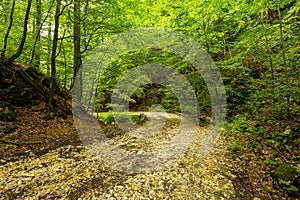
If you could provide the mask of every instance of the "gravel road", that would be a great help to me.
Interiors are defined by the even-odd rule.
[[[232,199],[235,199],[235,192],[231,181],[236,177],[230,172],[230,163],[227,156],[227,144],[225,139],[221,136],[217,145],[212,153],[205,157],[202,157],[199,152],[207,130],[207,128],[200,127],[193,145],[175,162],[163,169],[149,173],[129,174],[114,170],[104,165],[90,154],[88,150],[82,145],[74,146],[65,146],[58,148],[40,156],[33,155],[14,162],[10,162],[0,165],[0,199]],[[151,150],[161,148],[176,132],[180,119],[177,115],[171,115],[168,120],[163,131],[148,142],[140,142],[138,138],[133,138],[126,135],[117,136],[112,139],[114,143],[123,147],[133,152],[137,152],[143,149]]]

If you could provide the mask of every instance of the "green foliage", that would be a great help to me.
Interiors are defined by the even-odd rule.
[[[138,124],[144,123],[148,118],[147,117],[145,114],[142,113],[138,115],[131,115],[131,119],[134,120],[132,121]]]
[[[112,113],[110,112],[108,113],[103,113],[105,114],[97,113],[97,118],[101,121],[105,122],[105,123],[109,124],[113,122],[114,122],[114,117]]]
[[[285,163],[281,165],[276,169],[274,171],[272,174],[272,177],[276,186],[281,188],[282,189],[294,192],[298,192],[300,188],[300,177],[299,168],[297,171],[297,167],[292,165],[288,163]]]
[[[199,107],[203,114],[209,114],[210,110],[210,99],[207,88],[201,75],[195,71],[189,63],[174,54],[167,51],[153,49],[149,48],[150,49],[145,49],[134,52],[129,52],[121,56],[109,66],[100,79],[98,86],[96,97],[97,97],[97,104],[104,105],[110,105],[110,99],[115,85],[123,76],[129,70],[136,66],[140,66],[146,63],[161,63],[174,69],[178,72],[184,75],[194,89],[199,101]],[[147,84],[135,90],[131,97],[124,96],[123,98],[129,101],[131,108],[145,110],[149,109],[152,104],[160,104],[165,108],[167,112],[176,112],[180,113],[181,109],[176,96],[169,88],[155,84]],[[139,77],[135,77],[127,87],[135,87],[135,84],[142,80],[147,80],[150,78],[145,75],[140,75]],[[165,77],[168,78],[171,85],[176,88],[178,84],[176,81],[176,77]],[[107,106],[102,106],[103,111],[107,111]]]
[[[288,134],[288,132],[284,133],[276,132],[271,133],[269,137],[266,141],[268,144],[273,145],[273,146],[285,151],[291,152],[292,150],[291,148],[296,145],[300,143],[296,139],[300,137],[300,132],[298,131],[290,131],[290,129]]]
[[[232,153],[240,154],[241,155],[245,153],[245,151],[251,147],[255,147],[255,148],[260,146],[261,145],[257,143],[256,138],[263,133],[263,131],[262,127],[258,124],[241,115],[236,115],[232,120],[232,122],[228,123],[225,124],[226,129],[226,133],[232,138],[230,141],[231,144],[230,149]]]
[[[125,20],[123,14],[125,11],[120,9],[118,0],[109,1],[105,0],[100,2],[94,1],[81,1],[80,26],[82,35],[81,38],[81,49],[83,58],[92,49],[102,41],[104,37],[108,37],[115,33],[121,32],[131,27],[130,22]],[[64,9],[60,16],[58,52],[56,59],[57,73],[57,80],[64,86],[69,88],[73,80],[73,27],[74,19],[73,10],[73,2],[63,2]],[[55,5],[55,1],[51,0],[42,0],[41,10],[43,23],[41,31],[41,36],[40,40],[36,45],[36,54],[40,55],[39,60],[40,63],[39,70],[46,74],[50,75],[50,61],[52,45]],[[24,16],[26,8],[27,1],[16,1],[15,10],[13,18],[13,25],[9,35],[6,56],[8,57],[14,54],[18,48],[21,39]],[[36,38],[38,27],[36,27],[36,3],[34,0],[32,7],[29,20],[26,43],[22,54],[18,61],[29,66]],[[3,43],[3,39],[6,33],[9,23],[9,18],[11,7],[11,1],[1,1],[0,4],[0,52],[2,51]],[[37,62],[34,59],[33,63]]]
[[[127,113],[116,113],[108,112],[106,113],[97,113],[97,118],[102,122],[106,124],[113,124],[111,123],[115,122],[115,117],[117,117],[119,123],[120,122],[128,122],[131,120],[136,123],[139,124],[143,123],[144,122],[148,119],[145,115],[146,114],[139,114],[139,115]]]
[[[257,8],[253,15],[256,18],[252,18],[242,32],[237,35],[234,48],[230,49],[231,58],[218,62],[221,68],[226,89],[228,104],[229,124],[227,124],[226,132],[233,138],[231,142],[231,152],[240,155],[246,152],[266,152],[266,148],[273,154],[261,158],[264,162],[271,166],[277,166],[282,162],[288,160],[296,160],[296,156],[299,152],[299,128],[300,104],[299,87],[300,73],[299,68],[295,68],[295,63],[299,63],[300,59],[299,54],[299,10],[300,6],[299,2],[289,1],[281,3],[282,18],[283,44],[280,36],[280,20],[278,17],[277,5],[272,3],[265,4],[260,1],[261,8]],[[286,67],[284,66],[283,51],[282,43],[285,48]],[[286,185],[284,189],[295,190],[294,185]]]
[[[82,59],[105,38],[125,30],[141,27],[152,27],[171,28],[187,35],[200,43],[215,61],[222,74],[222,78],[226,87],[227,103],[227,115],[226,132],[231,138],[231,152],[240,155],[249,150],[259,151],[267,147],[272,149],[273,155],[261,158],[264,162],[274,167],[278,165],[285,159],[295,159],[295,155],[299,152],[300,124],[300,41],[300,2],[293,0],[272,1],[260,0],[249,1],[239,0],[235,1],[229,0],[216,1],[176,0],[171,1],[167,0],[156,1],[152,0],[130,0],[126,1],[116,0],[99,2],[95,1],[81,1],[80,23]],[[126,53],[111,63],[98,82],[95,107],[97,112],[102,111],[109,111],[114,106],[111,102],[112,93],[116,84],[129,70],[147,63],[161,63],[174,69],[188,80],[194,89],[198,99],[201,114],[209,115],[211,111],[209,93],[201,75],[187,62],[178,56],[167,51],[148,48]],[[56,58],[57,70],[57,79],[66,89],[70,87],[73,80],[73,22],[74,16],[72,4],[64,9],[60,16],[59,47],[59,53]],[[122,98],[129,101],[130,110],[148,110],[156,104],[160,104],[168,112],[180,112],[180,106],[175,94],[168,88],[155,84],[146,84],[137,88],[131,96],[123,95]],[[51,0],[42,0],[42,11],[45,22],[42,27],[41,40],[38,45],[40,60],[39,70],[49,74],[51,46],[53,31],[54,11]],[[17,1],[13,18],[13,25],[8,40],[6,56],[12,56],[20,44],[26,1]],[[30,91],[20,91],[21,85],[16,84],[12,87],[8,84],[13,74],[8,74],[4,71],[0,71],[1,81],[0,95],[4,97],[7,91],[14,94],[6,98],[10,101],[17,101],[18,105],[30,105],[33,98]],[[29,21],[27,39],[24,50],[18,61],[29,64],[36,36],[36,9],[34,5]],[[0,38],[3,42],[9,23],[9,17],[11,6],[11,1],[0,1]],[[112,113],[98,115],[99,119],[109,124],[115,122]],[[141,80],[149,80],[147,76],[141,75],[134,78],[127,87],[132,87]],[[287,185],[286,190],[295,191],[299,189],[296,185]],[[143,116],[131,116],[136,122],[145,120]],[[170,83],[176,86],[176,78]],[[120,119],[128,119],[120,113]],[[84,94],[84,98],[90,98],[88,94]],[[4,45],[1,41],[0,50]],[[2,110],[7,110],[5,105]],[[191,110],[195,108],[184,108]]]

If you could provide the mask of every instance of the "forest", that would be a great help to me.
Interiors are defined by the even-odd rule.
[[[296,0],[188,0],[0,0],[0,199],[249,199],[253,200],[274,199],[300,199],[300,1]]]

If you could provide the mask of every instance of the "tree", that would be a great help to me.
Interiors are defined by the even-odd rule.
[[[13,23],[13,19],[15,4],[15,0],[13,0],[12,5],[12,6],[10,14],[10,19],[8,28],[4,38],[4,44],[3,49],[1,53],[1,57],[4,57],[5,55],[6,50],[7,46],[7,43],[11,28]]]
[[[78,74],[79,82],[79,88],[82,84],[82,76],[81,71],[79,71],[81,65],[81,52],[80,43],[81,37],[80,39],[81,34],[80,27],[80,4],[80,0],[74,0],[74,41],[74,67],[73,65],[74,71],[74,75],[73,79],[74,81],[77,76],[77,74]],[[79,93],[79,96],[77,97],[79,100],[80,101],[82,97],[81,90]],[[79,72],[79,75],[78,73]],[[73,83],[74,85],[74,82]]]
[[[41,35],[41,29],[44,22],[42,22],[42,7],[41,9],[42,4],[41,0],[36,0],[36,13],[34,31],[33,31],[36,35],[31,56],[30,65],[33,64],[34,67],[38,68],[40,65],[40,55],[41,51],[40,47]],[[49,13],[49,11],[47,15],[46,17],[48,17]],[[53,5],[51,5],[50,10],[52,6]]]
[[[54,94],[56,83],[56,66],[57,48],[58,41],[59,23],[59,18],[61,14],[61,10],[60,12],[61,6],[61,0],[57,0],[56,6],[55,17],[55,21],[54,26],[55,24],[53,39],[52,47],[51,60],[51,78],[49,95],[48,106],[48,114],[50,114],[50,112],[55,111],[55,109],[53,105]]]
[[[23,33],[21,41],[18,49],[16,53],[9,58],[9,61],[13,61],[18,58],[19,58],[22,53],[24,46],[24,45],[26,41],[27,32],[28,28],[27,29],[28,22],[31,6],[32,0],[28,0],[27,8],[26,10],[24,22]]]

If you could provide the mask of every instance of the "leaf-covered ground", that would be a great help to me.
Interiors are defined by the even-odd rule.
[[[187,152],[168,168],[147,174],[126,174],[112,169],[104,165],[92,156],[81,143],[73,125],[72,115],[64,119],[60,118],[46,119],[43,104],[29,108],[15,108],[17,115],[17,122],[0,122],[1,130],[0,199],[122,199],[257,199],[289,199],[285,193],[280,193],[272,188],[271,179],[261,180],[267,173],[255,155],[230,155],[227,139],[223,134],[220,138],[218,144],[212,153],[206,157],[201,157],[199,152],[206,132],[206,127],[200,127],[195,141]],[[116,144],[121,144],[130,150],[158,148],[164,145],[164,140],[171,136],[178,127],[179,120],[175,118],[166,123],[163,133],[157,136],[157,143],[153,141],[147,143],[130,140],[124,135],[118,135],[112,138]],[[251,160],[250,166],[245,167],[244,160]]]
[[[66,118],[60,118],[56,117],[48,120],[46,116],[46,108],[44,102],[30,108],[22,107],[13,107],[16,114],[16,122],[6,122],[0,121],[0,154],[1,156],[0,163],[4,164],[4,163],[29,157],[39,156],[49,151],[65,145],[81,144],[80,139],[76,133],[73,124],[73,117],[69,116]]]

